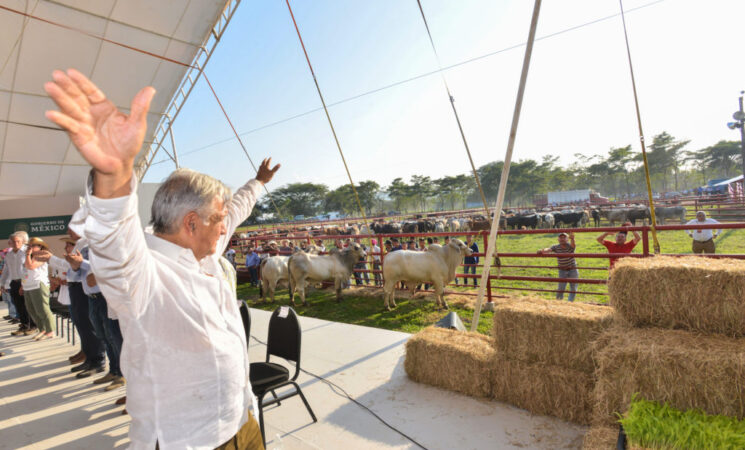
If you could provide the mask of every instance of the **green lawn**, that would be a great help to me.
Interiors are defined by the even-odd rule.
[[[412,300],[408,299],[409,294],[405,292],[397,293],[398,308],[391,312],[383,311],[382,294],[371,298],[372,291],[381,291],[370,289],[365,296],[346,291],[341,304],[336,303],[332,290],[313,291],[308,295],[309,307],[299,306],[295,309],[299,314],[328,320],[413,333],[433,323],[446,314],[442,311],[436,311],[432,295],[420,293]],[[506,235],[499,238],[499,251],[507,253],[532,253],[557,242],[556,234],[542,235]],[[663,253],[691,253],[691,239],[682,231],[665,231],[658,234]],[[239,298],[246,299],[252,307],[271,311],[278,305],[290,303],[287,288],[279,289],[274,304],[259,304],[258,289],[242,283],[238,291]],[[726,230],[717,242],[717,253],[745,253],[745,230]],[[580,278],[607,279],[608,259],[578,259],[578,266],[596,268],[601,270],[580,269]],[[605,248],[594,240],[600,232],[576,233],[577,253],[606,253]],[[502,275],[514,275],[556,277],[556,268],[502,268]],[[462,296],[451,296],[449,303],[452,311],[456,311],[469,328],[473,310]],[[499,280],[491,282],[496,286],[526,288],[555,289],[555,283]],[[502,265],[517,265],[554,266],[555,260],[551,258],[502,258]],[[536,295],[546,298],[553,298],[555,293],[541,293],[493,288],[493,295]],[[482,312],[479,324],[479,332],[489,334],[492,324],[492,312]],[[578,294],[577,301],[603,303],[607,301],[607,296]],[[602,293],[608,291],[605,285],[580,284],[577,290]],[[464,292],[476,293],[476,289],[450,286],[448,290],[453,293]],[[642,242],[634,249],[634,253],[642,253]],[[483,250],[483,242],[478,240],[479,247]],[[492,267],[492,274],[498,271]]]

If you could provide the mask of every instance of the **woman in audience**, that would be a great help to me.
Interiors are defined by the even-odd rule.
[[[29,314],[38,327],[39,333],[34,336],[34,340],[39,340],[48,339],[54,337],[54,330],[55,322],[49,304],[49,286],[48,267],[47,262],[35,261],[32,256],[34,252],[49,251],[48,245],[41,239],[34,237],[29,240],[23,271],[22,285],[24,298]]]

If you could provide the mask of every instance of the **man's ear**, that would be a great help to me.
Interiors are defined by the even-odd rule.
[[[201,219],[197,213],[193,211],[191,211],[184,216],[182,223],[185,228],[189,234],[195,234],[197,222],[201,220]]]

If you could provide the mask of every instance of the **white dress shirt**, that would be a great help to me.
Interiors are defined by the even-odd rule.
[[[28,246],[24,245],[16,253],[12,250],[8,251],[5,258],[5,264],[4,269],[0,278],[0,285],[6,289],[10,289],[10,282],[14,280],[19,280],[23,278],[23,274],[26,250]]]
[[[143,232],[138,215],[135,177],[132,178],[132,195],[111,199],[96,198],[87,190],[86,203],[73,217],[70,227],[78,234],[87,238],[90,248],[89,260],[109,307],[116,310],[125,342],[120,357],[122,370],[127,380],[127,409],[132,419],[129,436],[132,448],[152,450],[157,442],[162,450],[191,448],[212,449],[226,442],[247,422],[249,407],[257,414],[256,398],[251,391],[246,337],[234,292],[218,261],[219,253],[197,260],[191,250]],[[253,179],[234,194],[226,220],[227,233],[218,240],[217,249],[224,249],[236,228],[249,214],[259,195],[261,183]]]
[[[705,242],[713,238],[713,231],[716,231],[717,236],[722,230],[702,229],[704,230],[698,229],[700,230],[687,230],[686,232],[695,240],[701,242]],[[693,219],[687,222],[686,225],[703,225],[720,224],[715,219],[707,218],[702,222],[697,219]]]

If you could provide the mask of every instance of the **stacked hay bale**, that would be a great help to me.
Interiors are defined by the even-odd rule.
[[[476,333],[463,332],[440,328],[428,327],[407,340],[404,367],[408,376],[415,381],[476,397],[487,398],[491,397],[491,380],[492,362],[495,352],[490,337]]]
[[[537,414],[549,415],[580,424],[589,424],[592,414],[592,398],[594,366],[592,352],[592,344],[602,332],[610,328],[613,322],[614,312],[610,307],[524,297],[496,304],[493,331],[496,350],[492,374],[493,398],[528,410]]]
[[[594,397],[595,411],[593,422],[599,425],[615,423],[618,415],[627,411],[632,395],[638,393],[642,398],[668,404],[678,409],[699,409],[711,414],[721,414],[743,419],[745,415],[745,261],[728,259],[655,257],[641,260],[625,259],[617,263],[609,287],[611,303],[626,322],[625,326],[617,326],[601,335],[595,345],[597,367]]]

